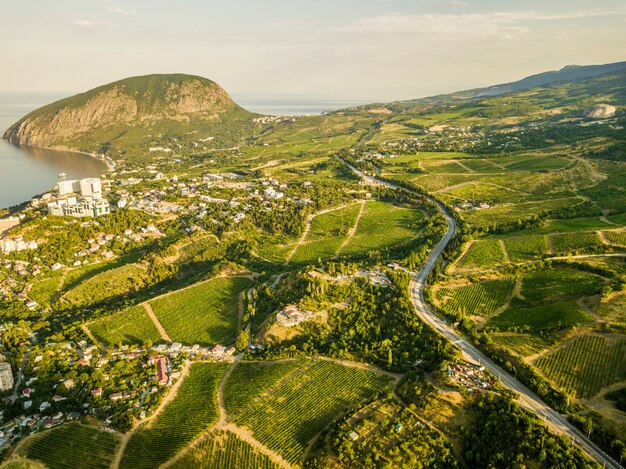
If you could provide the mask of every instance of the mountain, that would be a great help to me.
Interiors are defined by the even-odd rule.
[[[573,81],[596,77],[613,73],[626,71],[626,61],[607,64],[583,66],[569,65],[557,71],[550,71],[526,77],[518,81],[462,91],[423,98],[401,101],[396,101],[384,104],[379,103],[351,108],[351,110],[378,110],[384,108],[395,111],[427,109],[433,105],[444,105],[460,101],[499,96],[505,94],[560,82]]]
[[[123,79],[59,101],[35,110],[10,127],[4,134],[4,138],[15,144],[74,149],[82,151],[106,153],[114,142],[122,138],[130,139],[135,144],[146,146],[153,135],[170,134],[174,137],[202,129],[215,129],[234,120],[249,120],[255,115],[238,106],[223,88],[211,80],[202,77],[182,74],[158,74]]]

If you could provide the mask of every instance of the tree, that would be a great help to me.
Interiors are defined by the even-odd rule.
[[[248,330],[244,328],[239,333],[237,337],[236,343],[236,347],[238,351],[243,351],[247,348],[248,344]]]

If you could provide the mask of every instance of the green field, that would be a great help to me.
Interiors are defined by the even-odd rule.
[[[147,274],[145,269],[135,264],[129,264],[118,268],[109,270],[98,274],[86,280],[70,290],[63,297],[64,300],[73,305],[82,306],[93,304],[114,297],[138,290],[145,284]]]
[[[464,255],[460,258],[455,267],[460,270],[471,270],[483,268],[494,268],[505,263],[505,255],[499,241],[494,239],[488,239],[475,241]]]
[[[511,296],[516,280],[512,278],[491,280],[460,287],[450,288],[441,288],[437,290],[436,297],[439,302],[441,307],[447,312],[458,314],[477,315],[487,315],[506,304]]]
[[[120,341],[125,344],[141,344],[146,340],[151,340],[154,344],[160,341],[161,337],[154,324],[147,314],[143,306],[139,305],[116,314],[102,318],[88,325],[89,329],[96,338],[102,343],[108,346],[116,345]]]
[[[170,467],[177,469],[197,468],[202,469],[218,468],[237,469],[272,469],[280,467],[269,458],[229,431],[213,431]]]
[[[547,301],[562,298],[577,298],[596,293],[602,286],[602,278],[594,274],[570,269],[554,268],[556,269],[539,270],[526,274],[523,278],[521,291],[521,295],[527,300],[532,301]]]
[[[532,330],[536,330],[560,328],[572,326],[589,321],[591,318],[575,301],[558,301],[552,303],[529,306],[513,305],[498,315],[489,319],[487,325],[491,327],[496,327],[506,330],[512,328],[517,328],[526,326]]]
[[[237,364],[224,386],[224,404],[228,414],[233,415],[240,411],[252,403],[253,400],[269,390],[288,375],[300,368],[301,372],[305,367],[305,363],[296,360],[287,362],[273,364],[272,362],[244,362]]]
[[[208,363],[194,363],[191,367],[189,376],[185,378],[173,400],[167,404],[155,420],[144,427],[140,427],[131,437],[126,447],[120,463],[120,469],[151,469],[157,467],[165,462],[209,427],[218,419],[218,411],[216,405],[216,395],[219,383],[229,366],[225,363],[216,364]]]
[[[622,246],[626,246],[626,231],[622,231],[618,232],[614,231],[606,231],[602,233],[608,241],[614,244]]]
[[[588,252],[595,252],[602,244],[602,243],[597,233],[590,233],[581,232],[577,233],[566,233],[550,235],[551,243],[555,254],[572,254]]]
[[[190,344],[200,344],[211,345],[217,343],[231,344],[235,337],[239,311],[239,294],[251,285],[251,280],[241,277],[221,277],[174,293],[149,302],[154,312],[172,340]]]
[[[293,262],[316,262],[318,258],[325,259],[334,257],[350,230],[354,225],[358,214],[361,208],[360,204],[354,204],[346,207],[316,216],[312,221],[310,230],[307,235],[303,243],[298,247],[291,260]]]
[[[315,435],[340,415],[342,411],[385,387],[388,379],[366,370],[339,365],[328,361],[320,361],[293,379],[286,382],[278,389],[246,410],[235,419],[236,424],[249,428],[253,433],[255,438],[293,464],[298,464],[307,445]]]
[[[18,451],[30,459],[42,462],[51,469],[72,469],[76,468],[97,469],[104,469],[109,468],[113,460],[119,441],[119,435],[102,431],[96,428],[73,423],[65,424],[35,436]]]
[[[535,365],[539,367],[545,375],[554,380],[561,388],[573,393],[580,398],[590,398],[597,394],[603,388],[626,379],[626,338],[619,338],[608,336],[589,335],[575,338],[564,346],[536,360]]]
[[[490,335],[491,340],[495,343],[504,347],[524,357],[536,354],[545,349],[548,345],[546,341],[540,337],[528,334],[502,333],[495,333]]]
[[[404,243],[418,235],[418,224],[422,218],[421,212],[414,210],[399,207],[376,201],[366,203],[364,211],[354,235],[340,253],[346,255],[356,255],[363,254],[369,251],[380,251]]]
[[[510,255],[511,261],[516,262],[520,262],[539,258],[548,253],[549,250],[546,236],[540,235],[535,236],[515,237],[506,238],[505,242]]]
[[[49,306],[51,301],[59,286],[60,282],[60,275],[56,275],[56,276],[38,281],[34,284],[29,293],[29,297],[43,306]]]

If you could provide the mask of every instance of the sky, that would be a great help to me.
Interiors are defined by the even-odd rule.
[[[409,99],[517,80],[531,74],[558,69],[569,64],[599,64],[626,60],[626,2],[620,0],[173,0],[22,0],[3,3],[0,33],[0,93],[41,93],[74,94],[127,76],[175,72],[201,75],[216,81],[235,97],[260,98],[266,97],[357,100],[367,102]]]

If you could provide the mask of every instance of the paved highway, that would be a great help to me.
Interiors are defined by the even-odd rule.
[[[484,366],[508,388],[519,394],[518,401],[521,406],[532,412],[545,421],[552,431],[567,436],[587,454],[605,468],[621,469],[620,465],[588,439],[563,416],[544,403],[538,396],[508,373],[501,368],[459,334],[444,320],[438,317],[432,310],[424,299],[424,291],[428,277],[445,248],[455,235],[457,230],[456,222],[443,206],[433,200],[439,210],[445,216],[448,226],[447,231],[430,255],[421,271],[415,274],[410,285],[410,296],[417,314],[426,323],[460,349],[464,358]],[[382,185],[394,189],[402,189],[398,186],[375,178],[366,174],[344,161],[350,169],[358,175],[368,184]]]

